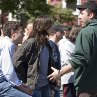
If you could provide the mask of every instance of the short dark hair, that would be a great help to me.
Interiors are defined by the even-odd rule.
[[[95,13],[94,14],[94,18],[97,19],[97,13],[92,11],[91,9],[89,9],[87,8],[86,10],[89,15],[91,12]]]
[[[64,31],[64,26],[61,24],[54,23],[50,29],[49,29],[48,33],[49,35],[56,34],[56,32],[60,32],[63,33]]]
[[[10,21],[6,22],[3,26],[3,32],[5,36],[11,37],[11,33],[12,31],[15,32],[21,30],[23,31],[23,27],[21,23],[16,21]]]

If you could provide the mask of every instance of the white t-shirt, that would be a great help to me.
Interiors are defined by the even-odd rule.
[[[69,61],[72,57],[74,53],[75,47],[75,45],[64,37],[62,37],[64,38],[60,40],[58,44],[60,53],[61,63],[61,67],[62,67],[67,64],[69,63]],[[70,72],[66,74],[65,74],[61,77],[61,81],[62,85],[64,84],[73,83],[74,81],[74,72]]]

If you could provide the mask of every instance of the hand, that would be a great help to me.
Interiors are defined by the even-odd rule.
[[[16,87],[21,91],[22,91],[27,94],[30,95],[32,95],[32,89],[23,83],[19,86]]]
[[[59,74],[57,73],[60,71],[52,67],[51,68],[54,72],[52,74],[48,75],[47,79],[48,78],[50,79],[48,80],[54,81],[58,79],[59,78]]]

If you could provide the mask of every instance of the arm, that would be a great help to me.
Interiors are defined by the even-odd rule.
[[[13,64],[17,74],[20,79],[25,83],[26,83],[27,75],[27,71],[28,65],[27,67],[28,60],[27,62],[26,52],[25,45],[21,45],[14,54],[13,59]]]
[[[14,51],[11,51],[12,49],[6,46],[1,53],[2,63],[2,67],[1,65],[2,72],[4,76],[9,83],[10,84],[17,87],[22,91],[28,94],[32,94],[32,93],[31,89],[23,84],[18,78],[13,66],[12,57],[13,54],[11,53]],[[5,57],[5,55],[6,55],[6,56]],[[5,62],[5,60],[6,60],[6,61]]]
[[[51,79],[49,80],[54,80],[58,79],[63,75],[72,71],[73,71],[73,66],[72,68],[71,64],[67,64],[69,65],[64,66],[59,70],[56,69],[52,67],[51,68],[54,72],[47,77]]]
[[[13,57],[13,63],[16,71],[20,79],[25,83],[27,82],[27,73],[28,69],[29,61],[32,55],[33,56],[32,52],[34,48],[35,49],[33,46],[33,40],[31,39],[29,39],[23,43],[18,49],[15,53]]]
[[[72,59],[72,60],[69,61],[71,65],[72,65],[74,69],[81,68],[87,68],[87,67],[90,63],[88,62],[91,62],[93,50],[93,40],[92,42],[93,38],[92,40],[93,36],[91,29],[90,32],[88,28],[87,31],[84,27],[84,29],[82,29],[80,33],[78,35],[76,40],[75,51],[74,55]]]
[[[13,85],[17,85],[21,84],[20,80],[18,78],[14,69],[12,59],[12,54],[13,50],[11,53],[11,48],[13,47],[9,46],[10,47],[7,46],[5,47],[4,47],[1,53],[2,63],[2,67],[1,65],[2,72],[8,82]],[[5,62],[5,60],[6,60],[6,61]]]
[[[13,57],[13,60],[14,66],[16,69],[19,69],[19,67],[22,67],[25,63],[27,65],[30,58],[33,54],[32,53],[33,50],[35,49],[33,44],[35,43],[34,40],[35,39],[29,39],[23,43],[18,49],[15,53]],[[21,72],[18,70],[19,74]],[[25,66],[24,65],[24,67],[25,67]]]
[[[76,69],[82,67],[86,67],[87,66],[89,61],[91,58],[90,59],[91,55],[91,51],[90,53],[91,49],[91,46],[92,48],[91,43],[92,45],[91,40],[88,40],[92,38],[90,38],[91,36],[92,35],[88,35],[87,31],[86,33],[82,31],[83,32],[80,32],[77,38],[77,40],[76,44],[74,57],[70,60],[68,65],[62,67],[60,71],[60,72],[57,70],[53,68],[52,68],[54,72],[47,77],[51,79],[49,80],[55,79],[53,80],[57,79],[61,74],[62,77],[62,75],[67,73],[73,70],[73,68]]]

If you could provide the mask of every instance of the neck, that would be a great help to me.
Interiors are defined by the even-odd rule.
[[[58,43],[57,39],[53,37],[49,37],[49,41],[50,40],[56,43],[57,44]]]

